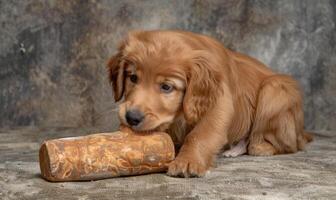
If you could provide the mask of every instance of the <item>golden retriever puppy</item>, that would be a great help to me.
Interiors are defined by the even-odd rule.
[[[138,132],[149,132],[155,130],[165,131],[170,134],[177,146],[180,146],[176,159],[168,165],[168,175],[186,177],[201,177],[212,165],[216,156],[225,147],[239,145],[223,155],[230,156],[236,156],[246,152],[251,155],[261,156],[290,153],[303,149],[305,144],[311,140],[311,136],[303,131],[303,119],[302,100],[299,87],[296,81],[288,75],[277,74],[260,62],[250,57],[227,49],[219,42],[209,37],[189,32],[177,31],[139,31],[131,33],[122,41],[117,54],[110,59],[108,65],[110,81],[113,87],[115,101],[123,100],[119,106],[119,117],[122,124],[129,127]]]

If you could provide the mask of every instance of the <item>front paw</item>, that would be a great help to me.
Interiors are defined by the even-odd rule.
[[[199,159],[197,159],[193,158],[193,159],[182,156],[177,156],[175,160],[171,162],[168,166],[168,170],[167,174],[170,176],[179,177],[186,177],[184,178],[193,177],[203,177],[208,169],[209,167],[204,162]]]

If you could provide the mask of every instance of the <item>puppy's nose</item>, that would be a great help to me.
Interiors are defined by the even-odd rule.
[[[137,125],[144,119],[144,115],[140,111],[136,110],[130,110],[126,112],[126,119],[128,124],[132,126],[136,126]]]

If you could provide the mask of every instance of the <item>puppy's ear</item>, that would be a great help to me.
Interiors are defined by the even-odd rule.
[[[125,77],[124,66],[124,62],[122,59],[122,54],[120,50],[119,53],[118,53],[111,58],[110,59],[107,66],[109,75],[109,80],[112,86],[114,94],[114,98],[116,102],[120,100],[123,96],[125,84]]]
[[[221,69],[223,67],[218,64],[213,56],[208,53],[198,50],[195,54],[191,59],[191,64],[189,64],[187,79],[187,87],[185,95],[183,102],[183,107],[185,118],[189,124],[197,123],[206,112],[208,110],[216,103],[217,98],[223,90],[220,84],[222,80],[224,75]]]

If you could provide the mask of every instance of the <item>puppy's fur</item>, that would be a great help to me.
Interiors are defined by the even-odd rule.
[[[288,75],[277,74],[260,62],[250,57],[224,48],[221,43],[209,37],[189,32],[177,31],[139,31],[130,33],[120,45],[118,53],[110,59],[108,66],[110,79],[113,87],[115,101],[123,100],[120,106],[119,116],[122,124],[129,126],[136,131],[148,131],[157,130],[169,132],[175,143],[182,145],[176,158],[169,166],[168,175],[185,177],[202,176],[211,167],[216,155],[226,146],[238,143],[246,138],[248,143],[247,152],[251,155],[270,155],[292,153],[303,149],[305,144],[313,138],[303,130],[303,121],[302,100],[299,87],[296,81]],[[131,125],[126,117],[127,111],[135,109],[144,116],[139,124]]]

